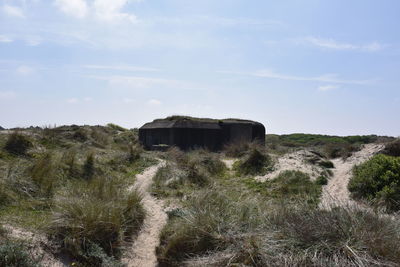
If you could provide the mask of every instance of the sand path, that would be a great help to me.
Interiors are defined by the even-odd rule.
[[[359,151],[354,153],[352,156],[345,160],[341,159],[335,159],[331,161],[335,164],[335,169],[333,169],[333,177],[331,177],[327,185],[323,187],[323,190],[321,200],[321,207],[329,208],[333,206],[354,205],[358,205],[355,201],[351,200],[350,196],[350,192],[348,191],[347,186],[352,175],[352,170],[354,166],[363,163],[369,159],[378,152],[383,149],[383,145],[379,144],[367,144]]]
[[[141,266],[146,267],[157,266],[156,249],[160,242],[159,235],[162,229],[167,222],[167,216],[164,210],[164,204],[162,201],[155,198],[148,191],[152,183],[152,179],[158,169],[165,163],[160,161],[160,163],[147,169],[143,173],[136,176],[136,183],[134,187],[138,189],[143,195],[143,204],[147,214],[143,227],[139,233],[134,243],[128,250],[122,261],[124,263],[128,266],[137,267]]]

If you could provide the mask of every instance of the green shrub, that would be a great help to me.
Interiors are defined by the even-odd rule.
[[[93,152],[90,152],[87,156],[83,166],[83,177],[87,179],[88,179],[92,178],[95,173],[95,156]]]
[[[336,168],[335,167],[332,161],[328,161],[328,160],[326,161],[321,161],[317,164],[320,165],[322,167],[330,169],[332,168]]]
[[[33,259],[28,253],[26,248],[23,243],[14,241],[7,240],[5,243],[0,244],[0,266],[15,267],[35,267],[40,266],[37,260]]]
[[[390,156],[400,157],[400,139],[396,139],[396,140],[387,144],[386,145],[384,150],[383,153]]]
[[[127,185],[124,179],[119,177],[96,177],[88,181],[84,181],[80,180],[71,182],[70,186],[66,188],[56,200],[52,223],[49,228],[49,233],[62,247],[68,253],[82,261],[85,261],[85,256],[90,250],[95,245],[99,246],[107,255],[118,257],[124,240],[138,232],[143,222],[145,216],[145,212],[141,202],[141,195],[135,190],[129,190]]]
[[[400,158],[383,155],[376,155],[370,160],[354,168],[353,172],[353,176],[350,181],[348,187],[354,198],[367,200],[379,205],[383,205],[389,211],[396,211],[400,210]]]
[[[239,161],[235,164],[234,168],[240,176],[241,175],[252,175],[263,174],[267,172],[269,167],[270,168],[271,168],[273,164],[272,159],[266,154],[264,154],[260,151],[256,149],[253,149],[245,158]]]
[[[120,126],[116,124],[110,123],[108,123],[107,126],[108,127],[114,130],[121,131],[121,132],[128,131],[127,129]]]
[[[33,146],[31,141],[24,135],[17,133],[19,132],[13,132],[9,137],[5,145],[4,149],[8,152],[12,154],[19,155],[25,155],[28,149],[32,147]]]
[[[317,183],[315,184],[322,185],[327,185],[328,183],[328,178],[326,176],[322,175],[318,177],[315,182]]]

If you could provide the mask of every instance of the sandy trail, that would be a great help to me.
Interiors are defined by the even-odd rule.
[[[352,168],[356,165],[363,163],[369,159],[378,152],[383,149],[383,145],[379,144],[367,144],[359,151],[354,153],[352,156],[345,160],[339,159],[332,160],[335,166],[335,169],[333,169],[333,177],[331,177],[327,185],[323,187],[320,206],[325,208],[329,208],[333,206],[341,206],[352,205],[358,206],[358,204],[350,198],[350,193],[347,188],[347,186],[352,175]]]
[[[155,198],[148,192],[150,186],[151,186],[153,177],[159,168],[165,163],[160,161],[160,163],[147,169],[143,174],[137,175],[135,187],[143,194],[143,204],[147,214],[143,227],[139,233],[134,243],[128,250],[122,261],[124,263],[128,266],[140,266],[146,267],[157,266],[156,249],[160,242],[159,235],[162,229],[167,222],[167,216],[164,210],[164,206],[162,201]]]

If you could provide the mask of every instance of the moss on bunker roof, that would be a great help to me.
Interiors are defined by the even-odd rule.
[[[156,119],[152,122],[167,121],[184,121],[203,122],[208,123],[230,122],[236,122],[240,123],[241,122],[256,123],[255,121],[240,119],[234,118],[220,119],[204,118],[200,118],[188,116],[173,115],[175,116],[170,116],[166,118],[162,119]]]
[[[191,128],[214,129],[220,129],[222,124],[242,124],[259,125],[263,124],[253,121],[249,120],[237,119],[219,119],[203,118],[199,118],[187,116],[171,116],[163,119],[156,119],[152,122],[147,123],[140,128],[143,129],[168,128]]]

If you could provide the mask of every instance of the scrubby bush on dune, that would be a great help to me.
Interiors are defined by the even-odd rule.
[[[391,156],[400,157],[400,139],[396,139],[396,140],[387,144],[386,145],[384,150],[383,151],[384,154]]]
[[[353,172],[353,176],[350,181],[348,188],[354,198],[359,199],[363,199],[385,207],[390,211],[396,211],[400,210],[400,158],[383,155],[376,155],[370,160],[354,168]]]
[[[252,175],[263,174],[267,172],[273,165],[273,162],[269,155],[264,153],[259,150],[255,148],[253,148],[249,154],[242,159],[236,162],[234,168],[240,176],[241,175]]]
[[[33,145],[29,138],[17,132],[15,132],[10,135],[9,136],[7,141],[6,142],[4,149],[8,152],[15,155],[25,155],[28,149],[32,147]]]
[[[342,266],[397,266],[400,262],[400,249],[397,245],[400,241],[400,226],[398,222],[387,218],[383,218],[376,214],[354,208],[342,207],[325,210],[314,208],[301,202],[293,205],[279,204],[273,204],[253,198],[232,196],[231,192],[218,188],[198,192],[189,198],[184,210],[170,220],[168,225],[164,229],[161,236],[161,244],[157,250],[157,255],[162,266],[180,266],[184,265],[195,266]]]
[[[70,186],[66,188],[56,200],[52,222],[49,228],[49,232],[56,242],[58,241],[63,250],[82,261],[89,262],[96,259],[89,257],[90,251],[94,246],[98,246],[105,253],[110,256],[119,256],[120,248],[126,238],[137,232],[140,228],[143,222],[145,216],[145,212],[142,206],[140,194],[135,190],[129,190],[125,181],[119,177],[96,177],[88,181],[73,181]]]

